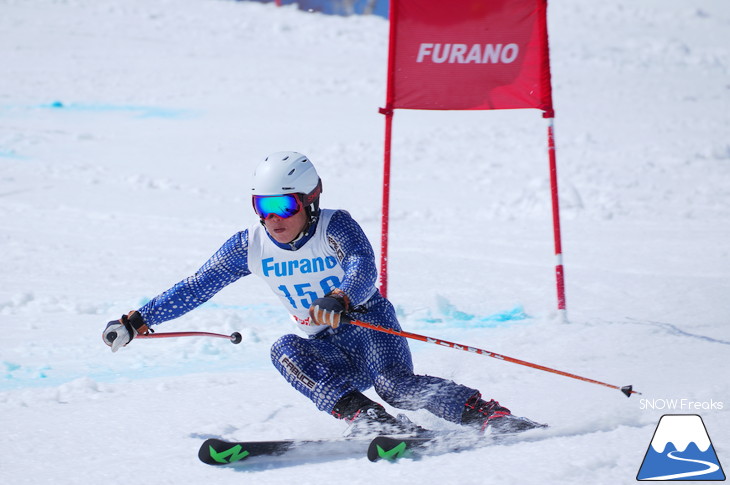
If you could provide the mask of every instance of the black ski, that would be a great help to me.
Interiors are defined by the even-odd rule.
[[[207,439],[200,447],[198,457],[204,463],[216,466],[241,464],[245,463],[270,464],[282,462],[297,462],[328,461],[344,458],[361,456],[365,450],[370,461],[387,460],[394,461],[400,458],[442,454],[477,448],[494,444],[506,444],[520,436],[527,428],[506,432],[504,427],[501,433],[492,432],[486,436],[478,432],[460,431],[439,432],[427,431],[417,436],[388,436],[323,439],[299,439],[260,441],[227,441],[215,438]],[[544,428],[548,426],[517,417],[516,422],[528,422],[533,428]]]
[[[393,461],[403,458],[417,458],[423,456],[447,454],[448,453],[470,450],[497,444],[505,444],[517,439],[517,435],[503,436],[485,436],[461,433],[456,432],[445,435],[437,435],[433,437],[407,437],[401,438],[390,436],[378,436],[370,442],[367,455],[369,460],[374,462],[382,460]]]
[[[515,417],[512,421],[518,425],[509,430],[503,426],[500,432],[493,431],[486,435],[474,432],[460,431],[437,433],[431,431],[424,435],[413,437],[381,436],[376,437],[370,442],[367,455],[370,461],[388,460],[393,461],[403,458],[442,454],[461,451],[499,444],[507,444],[518,441],[522,438],[524,432],[547,428],[547,425],[537,423],[528,419]]]
[[[299,459],[308,461],[313,459],[323,461],[344,457],[355,456],[362,456],[371,439],[346,438],[313,440],[293,440],[249,441],[235,442],[212,438],[206,440],[199,449],[198,456],[203,463],[216,466],[236,464],[271,462],[285,460],[295,460]]]
[[[376,436],[370,443],[367,453],[368,459],[373,462],[381,460],[395,461],[400,458],[413,456],[414,452],[428,447],[433,444],[435,438],[423,437],[405,437],[401,438],[388,436]]]

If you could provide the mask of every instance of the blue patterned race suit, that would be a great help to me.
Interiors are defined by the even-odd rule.
[[[355,390],[364,391],[372,387],[383,400],[394,407],[411,410],[423,409],[454,423],[460,423],[465,402],[478,391],[442,378],[414,374],[410,350],[405,338],[344,323],[336,329],[311,323],[307,314],[312,302],[337,287],[347,294],[353,307],[359,309],[358,319],[384,327],[400,330],[394,308],[375,288],[377,273],[373,250],[362,229],[346,211],[322,210],[315,227],[295,244],[283,245],[273,240],[259,224],[232,236],[197,272],[156,297],[139,310],[149,327],[180,316],[202,304],[227,285],[254,272],[269,284],[307,337],[290,334],[282,336],[273,345],[271,351],[272,363],[291,385],[314,402],[318,409],[330,413],[341,397]]]

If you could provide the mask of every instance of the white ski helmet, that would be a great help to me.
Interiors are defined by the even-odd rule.
[[[274,153],[265,158],[256,168],[253,175],[252,196],[257,195],[265,196],[291,194],[299,194],[302,205],[306,209],[310,219],[316,220],[319,213],[319,197],[322,191],[322,183],[312,162],[303,154],[291,151],[284,151]]]

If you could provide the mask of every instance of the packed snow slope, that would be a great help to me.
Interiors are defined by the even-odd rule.
[[[404,329],[478,347],[620,386],[631,384],[644,394],[627,399],[619,391],[496,360],[417,342],[411,344],[417,372],[446,377],[477,388],[519,414],[552,425],[549,431],[518,443],[397,463],[371,463],[362,455],[273,468],[217,469],[200,464],[195,453],[209,435],[228,439],[321,438],[340,436],[345,424],[319,412],[281,378],[269,362],[269,345],[292,328],[275,298],[254,276],[236,283],[194,312],[159,327],[158,331],[242,332],[244,339],[237,347],[221,339],[188,338],[136,341],[114,355],[100,340],[103,326],[195,271],[231,234],[256,221],[248,196],[253,166],[270,151],[299,150],[313,158],[324,180],[323,206],[349,209],[379,249],[383,129],[388,23],[380,17],[332,17],[266,4],[213,0],[0,0],[0,430],[0,482],[7,484],[349,483],[572,484],[633,483],[661,414],[700,413],[722,463],[730,463],[730,298],[730,3],[717,0],[555,1],[548,7],[568,306],[567,324],[555,312],[554,263],[544,120],[537,111],[471,112],[397,111],[394,126],[389,296],[398,307]],[[452,427],[423,412],[406,412],[417,423],[437,429]]]

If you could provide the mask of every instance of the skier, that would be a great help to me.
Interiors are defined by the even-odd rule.
[[[109,323],[103,333],[103,341],[115,352],[155,325],[178,317],[202,304],[227,285],[252,273],[264,279],[290,313],[295,323],[308,337],[286,334],[274,343],[271,350],[272,363],[294,388],[314,402],[318,409],[348,422],[348,435],[391,434],[416,434],[423,430],[402,416],[394,417],[380,404],[365,396],[362,392],[372,387],[381,399],[394,407],[409,410],[425,409],[446,420],[483,431],[489,426],[493,432],[514,432],[542,426],[525,418],[515,417],[495,400],[483,400],[478,390],[437,377],[414,374],[411,355],[406,338],[344,323],[344,314],[356,313],[358,319],[400,331],[393,305],[375,287],[377,275],[373,249],[361,228],[345,210],[319,209],[322,182],[311,161],[304,155],[294,152],[276,152],[257,165],[253,178],[252,203],[260,223],[234,235],[193,275],[181,281],[140,308]]]

